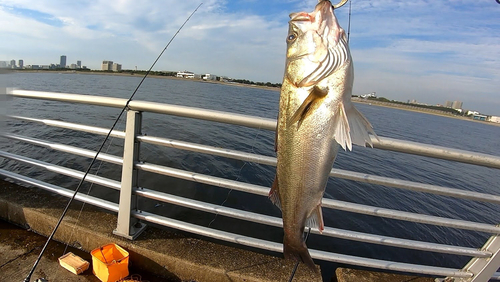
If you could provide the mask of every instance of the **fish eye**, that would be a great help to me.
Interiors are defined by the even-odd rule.
[[[287,40],[289,42],[291,42],[295,40],[296,38],[296,34],[292,33],[293,34],[288,35]]]

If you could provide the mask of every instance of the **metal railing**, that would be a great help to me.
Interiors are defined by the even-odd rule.
[[[143,171],[263,196],[268,196],[269,188],[257,185],[139,161],[139,145],[145,143],[267,165],[276,165],[276,159],[272,157],[171,139],[142,135],[141,130],[142,111],[237,125],[266,130],[275,130],[276,120],[196,108],[133,100],[128,106],[125,131],[114,130],[110,136],[124,139],[123,158],[101,152],[96,158],[102,161],[122,166],[121,182],[94,175],[87,176],[86,181],[114,189],[120,192],[119,204],[79,193],[75,199],[118,213],[117,227],[113,233],[133,240],[145,227],[145,221],[225,241],[275,252],[282,252],[282,244],[227,232],[169,218],[137,209],[133,197],[142,197],[206,212],[271,226],[282,227],[281,218],[222,206],[169,194],[141,187],[137,184],[137,172]],[[332,253],[320,250],[310,249],[311,256],[315,259],[378,269],[430,275],[438,277],[453,277],[457,281],[486,281],[490,278],[500,280],[500,273],[496,272],[500,266],[500,226],[463,220],[400,211],[324,198],[322,205],[327,208],[405,221],[469,230],[492,234],[483,247],[473,248],[404,239],[327,227],[322,231],[324,236],[401,248],[471,257],[470,262],[461,269],[404,263]],[[500,157],[383,137],[372,140],[374,148],[442,159],[500,169]],[[500,196],[402,180],[337,169],[332,169],[329,176],[367,183],[500,205]],[[9,95],[19,98],[39,99],[120,108],[125,107],[126,99],[73,94],[18,90],[10,90]],[[15,134],[3,133],[3,137],[89,158],[95,157],[97,152],[58,143]],[[83,172],[0,150],[0,158],[8,159],[79,179],[83,177]],[[14,116],[9,118],[106,136],[109,129],[61,121]],[[68,197],[73,194],[71,190],[2,169],[0,175]],[[318,230],[313,229],[312,233],[319,234]]]

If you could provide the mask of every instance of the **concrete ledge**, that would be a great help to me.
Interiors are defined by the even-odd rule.
[[[88,252],[100,246],[110,243],[115,243],[125,248],[130,254],[130,264],[136,267],[174,281],[287,281],[293,268],[293,262],[287,261],[281,258],[223,245],[191,237],[184,233],[148,227],[142,235],[135,241],[130,241],[111,234],[116,225],[116,215],[105,212],[87,204],[80,215],[81,203],[75,201],[55,235],[55,240],[72,245]],[[11,183],[0,180],[0,217],[10,222],[29,228],[34,232],[47,236],[51,233],[68,200],[48,193],[39,189],[22,187]],[[313,273],[301,264],[293,281],[321,281],[321,275]]]
[[[377,272],[362,270],[357,270],[345,268],[337,268],[336,272],[337,282],[432,282],[436,281],[432,278],[421,277],[415,276],[396,274]]]

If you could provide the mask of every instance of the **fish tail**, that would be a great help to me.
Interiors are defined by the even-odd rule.
[[[290,238],[288,238],[285,235],[283,244],[284,248],[284,255],[286,259],[293,259],[301,262],[305,264],[308,268],[317,273],[318,273],[318,269],[317,269],[315,264],[310,255],[306,245],[302,238],[298,240]]]

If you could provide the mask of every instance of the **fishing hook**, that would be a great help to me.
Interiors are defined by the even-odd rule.
[[[341,7],[346,3],[349,1],[347,0],[342,0],[342,1],[335,5],[332,5],[334,9],[337,9]]]
[[[332,7],[335,9],[337,9],[341,7],[347,3],[349,1],[347,0],[341,0],[338,4],[334,5],[332,3]],[[318,4],[319,3],[323,1],[325,0],[318,0]],[[500,0],[497,0],[497,2],[500,1]]]

